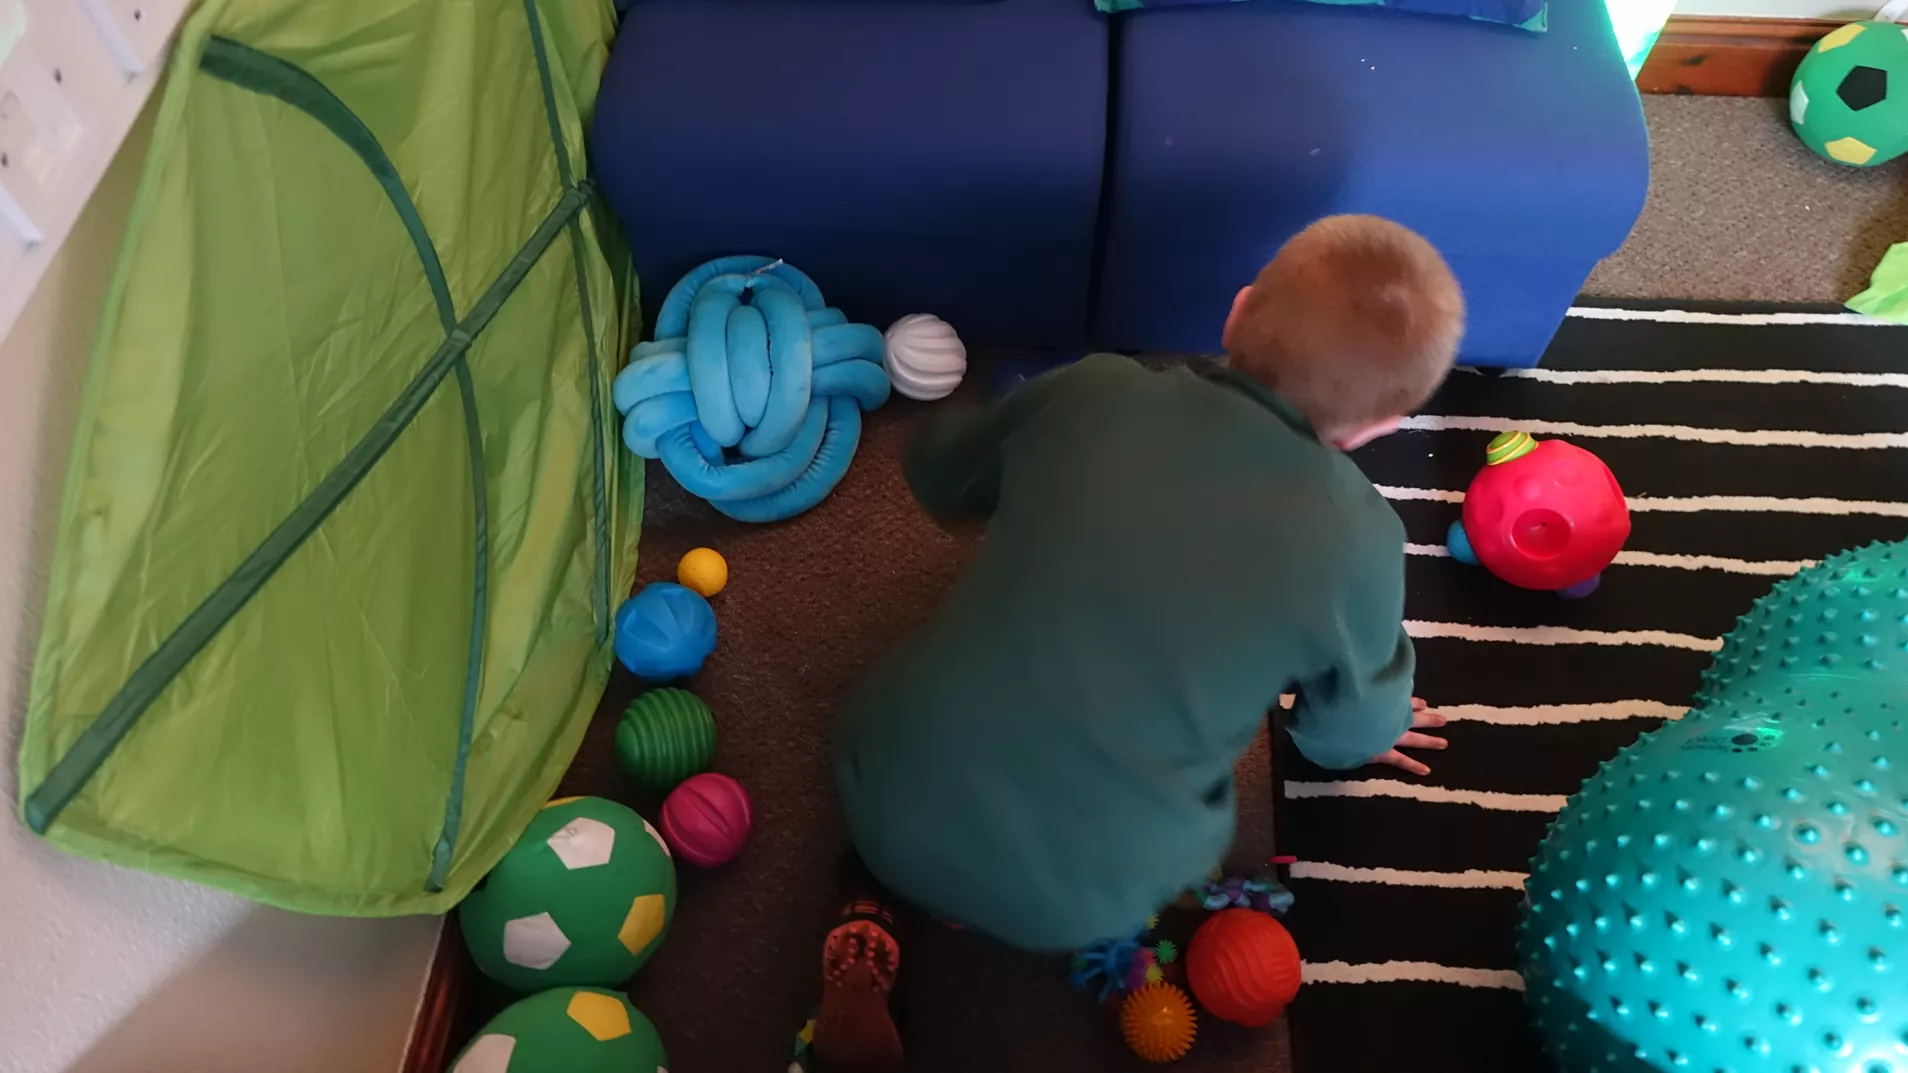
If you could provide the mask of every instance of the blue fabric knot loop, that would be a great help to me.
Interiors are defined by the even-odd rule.
[[[624,416],[623,442],[638,456],[659,459],[683,487],[739,521],[766,522],[792,517],[818,504],[845,475],[859,440],[862,412],[887,401],[891,385],[882,366],[884,338],[874,326],[848,323],[841,311],[826,306],[818,286],[798,269],[764,256],[734,256],[711,261],[686,274],[670,291],[657,313],[654,342],[639,344],[612,387],[613,403]]]

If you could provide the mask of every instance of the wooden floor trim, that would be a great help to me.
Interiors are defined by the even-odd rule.
[[[1646,93],[1786,97],[1795,68],[1816,40],[1843,23],[1822,19],[1678,16],[1670,18],[1636,80],[1639,90]]]
[[[400,1073],[444,1073],[452,1056],[449,1052],[466,979],[472,970],[457,921],[447,915],[444,920]]]

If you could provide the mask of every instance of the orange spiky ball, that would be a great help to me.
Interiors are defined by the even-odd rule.
[[[1129,1048],[1143,1060],[1159,1063],[1176,1061],[1188,1053],[1196,1036],[1196,1018],[1191,1001],[1181,989],[1171,983],[1153,982],[1129,994],[1122,1003],[1120,1017],[1122,1031]]]

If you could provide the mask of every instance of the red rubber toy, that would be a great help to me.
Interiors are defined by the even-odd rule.
[[[1462,561],[1480,564],[1502,580],[1523,588],[1556,592],[1573,597],[1587,596],[1627,539],[1632,526],[1623,492],[1608,467],[1592,453],[1559,440],[1536,440],[1524,432],[1504,432],[1493,439],[1487,449],[1487,465],[1477,474],[1466,493],[1461,523],[1452,524],[1448,542],[1452,556]]]
[[[697,867],[711,868],[726,864],[739,853],[752,824],[752,810],[747,794],[735,779],[719,773],[702,773],[687,779],[668,795],[662,807],[660,820],[661,834],[673,853]]]
[[[1200,926],[1192,938],[1185,960],[1187,981],[1200,1004],[1214,1017],[1254,1028],[1274,1022],[1295,996],[1300,986],[1300,958],[1295,942],[1283,926],[1270,915],[1249,909],[1235,908],[1218,912]]]

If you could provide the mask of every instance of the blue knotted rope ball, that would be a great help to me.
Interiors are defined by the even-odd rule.
[[[1561,812],[1533,863],[1519,945],[1528,997],[1541,1038],[1564,1073],[1634,1070],[1845,1070],[1851,1073],[1908,1073],[1908,777],[1908,735],[1902,722],[1908,696],[1908,548],[1875,545],[1838,555],[1776,586],[1742,618],[1724,643],[1688,716],[1645,736],[1603,766]]]
[[[716,644],[717,626],[713,610],[704,597],[677,583],[659,582],[649,584],[617,608],[613,644],[617,657],[631,672],[650,682],[666,682],[698,672]]]
[[[638,456],[660,459],[678,483],[728,516],[744,521],[773,521],[796,515],[818,504],[845,475],[859,440],[862,410],[880,407],[888,398],[891,384],[882,366],[884,336],[871,325],[850,324],[839,310],[827,307],[815,283],[790,265],[764,257],[738,256],[711,261],[685,275],[670,291],[656,314],[655,341],[639,345],[613,385],[613,401],[624,417],[623,441]]]

